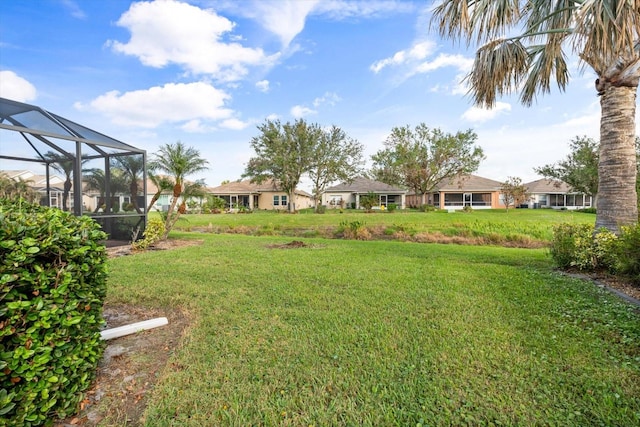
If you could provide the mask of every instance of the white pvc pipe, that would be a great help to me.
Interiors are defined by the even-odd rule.
[[[104,330],[100,332],[102,340],[107,340],[119,337],[162,326],[167,325],[168,321],[166,317],[159,317],[161,318],[156,318],[131,324],[109,329]]]

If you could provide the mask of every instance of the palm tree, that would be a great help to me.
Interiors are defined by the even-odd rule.
[[[25,180],[20,177],[13,179],[4,173],[0,173],[0,197],[10,199],[15,199],[22,198],[30,202],[35,202],[39,199],[39,195],[36,191],[30,184],[34,182],[30,180]]]
[[[179,216],[180,212],[174,212],[179,199],[184,190],[185,177],[190,175],[207,169],[208,161],[200,157],[200,152],[192,147],[186,147],[179,141],[175,144],[166,144],[161,147],[149,164],[149,168],[155,171],[161,171],[170,175],[174,179],[173,194],[173,198],[170,205],[165,222],[166,229],[163,239],[166,239],[175,221],[175,215]]]
[[[138,185],[143,176],[144,168],[144,163],[142,155],[128,155],[126,156],[120,156],[114,158],[116,165],[124,172],[125,176],[129,183],[129,189],[131,197],[131,202],[137,213],[141,214],[142,212],[137,203],[137,198],[139,191]]]
[[[65,181],[63,187],[63,194],[62,205],[63,211],[69,211],[68,202],[69,194],[72,187],[72,178],[74,167],[74,160],[61,154],[49,151],[44,154],[43,157],[50,162],[52,168],[65,176]]]
[[[87,189],[99,191],[100,199],[107,201],[105,195],[113,199],[117,193],[122,193],[126,191],[127,187],[127,179],[124,172],[117,168],[111,169],[109,185],[110,194],[106,194],[106,176],[104,170],[97,168],[84,170],[85,174],[84,180]],[[101,203],[97,203],[96,211],[101,207]],[[107,205],[109,209],[111,208]]]
[[[174,188],[174,182],[170,178],[163,175],[158,175],[152,172],[153,171],[148,171],[148,177],[152,183],[156,186],[156,191],[153,196],[147,208],[147,212],[150,212],[151,209],[155,204],[159,198],[162,192],[170,190]]]
[[[640,2],[633,0],[442,0],[434,10],[433,20],[442,36],[472,42],[484,43],[477,51],[472,69],[467,78],[472,96],[476,105],[493,107],[498,96],[519,91],[522,104],[530,106],[538,93],[549,93],[552,78],[562,91],[569,81],[566,53],[576,54],[583,65],[591,67],[598,76],[595,82],[596,92],[600,97],[601,113],[598,203],[596,228],[604,227],[617,233],[621,225],[638,223],[638,212],[636,191],[635,126],[635,106],[638,83],[640,78]],[[521,31],[518,35],[511,37],[500,36]]]

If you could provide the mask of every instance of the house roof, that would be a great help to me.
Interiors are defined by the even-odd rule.
[[[270,179],[261,183],[257,183],[246,180],[230,182],[219,186],[207,189],[207,193],[217,195],[227,195],[250,194],[272,192],[282,192],[274,180]],[[311,197],[310,194],[302,190],[296,189],[295,194],[307,197]]]
[[[435,191],[498,191],[501,189],[502,183],[498,181],[493,180],[475,175],[470,174],[468,175],[461,175],[442,182],[436,186]]]
[[[400,193],[404,194],[408,190],[401,188],[392,186],[382,182],[368,179],[363,177],[355,178],[351,183],[342,183],[324,190],[327,192],[339,192],[343,193],[347,192],[354,193],[366,193],[370,192],[379,193]]]
[[[528,189],[529,192],[533,194],[546,193],[571,193],[572,191],[569,185],[561,181],[557,180],[553,180],[542,178],[543,179],[536,180],[529,183],[524,184]]]

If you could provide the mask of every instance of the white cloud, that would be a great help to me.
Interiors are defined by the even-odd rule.
[[[220,124],[220,127],[233,130],[240,130],[244,129],[249,126],[249,123],[241,121],[241,120],[234,118],[224,119]]]
[[[265,120],[274,121],[279,119],[279,116],[277,114],[273,113],[271,114],[270,114],[265,118],[267,119]]]
[[[170,83],[163,86],[152,87],[146,90],[139,90],[123,93],[112,91],[100,96],[92,101],[87,105],[76,103],[76,108],[94,110],[109,116],[114,123],[121,125],[153,128],[168,122],[176,123],[187,122],[182,128],[196,132],[203,128],[200,120],[215,121],[229,119],[233,114],[232,110],[224,107],[224,103],[230,98],[228,94],[204,82],[177,84]]]
[[[304,29],[306,18],[316,5],[318,0],[297,1],[295,0],[281,0],[276,2],[262,1],[256,1],[252,3],[252,9],[255,14],[253,18],[258,20],[263,27],[279,37],[283,47],[287,47],[296,36]]]
[[[297,106],[292,107],[290,111],[291,115],[295,118],[302,118],[302,117],[317,113],[318,112],[307,107],[299,105],[295,105]]]
[[[213,11],[204,9],[174,0],[133,3],[117,22],[119,26],[127,28],[132,36],[127,43],[111,40],[106,43],[116,52],[138,57],[144,65],[160,68],[172,63],[180,66],[193,74],[206,74],[223,81],[233,81],[243,78],[248,72],[248,66],[263,66],[273,64],[279,55],[266,56],[262,49],[247,48],[236,42],[225,42],[224,37],[232,31],[235,24],[226,18],[218,15]]]
[[[375,73],[379,73],[383,68],[391,66],[397,66],[414,63],[414,64],[418,61],[422,60],[431,55],[434,51],[436,46],[434,42],[426,40],[416,43],[410,48],[396,52],[393,56],[377,61],[370,66],[370,69]]]
[[[414,69],[414,73],[427,73],[445,67],[453,67],[463,72],[468,72],[471,68],[473,63],[473,59],[464,57],[464,56],[457,54],[453,55],[447,54],[441,54],[432,61],[427,61],[417,65]]]
[[[334,106],[337,102],[341,101],[341,99],[336,93],[332,92],[327,92],[322,96],[314,99],[313,104],[313,106],[317,108],[322,105],[327,105]]]
[[[266,93],[267,92],[270,90],[270,82],[267,80],[263,80],[256,82],[255,87],[262,92]]]
[[[37,93],[35,86],[25,79],[19,76],[13,71],[4,70],[0,72],[0,96],[5,98],[14,100],[20,102],[27,102],[36,99]]]
[[[511,105],[507,103],[501,102],[496,102],[496,105],[491,109],[486,109],[473,106],[462,114],[461,118],[468,121],[478,123],[484,122],[495,118],[502,113],[511,111]]]
[[[86,14],[78,5],[75,1],[69,0],[62,0],[62,4],[71,14],[74,18],[81,19],[86,19]]]
[[[363,18],[368,19],[382,17],[387,17],[391,14],[402,13],[409,13],[415,11],[415,6],[409,2],[397,0],[365,0],[361,1],[343,0],[255,0],[238,3],[234,2],[225,2],[216,6],[256,21],[264,28],[277,36],[284,48],[288,48],[297,35],[303,31],[308,17],[312,15],[323,17],[332,20],[339,20]]]

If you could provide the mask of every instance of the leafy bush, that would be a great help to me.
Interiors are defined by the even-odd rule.
[[[640,284],[640,224],[636,224],[638,225],[622,227],[621,233],[618,239],[617,249],[618,249],[616,269],[619,273],[629,276],[636,284]]]
[[[148,222],[146,227],[143,233],[143,239],[136,241],[132,242],[132,248],[138,250],[144,250],[148,248],[152,245],[161,240],[164,234],[165,230],[165,225],[163,220],[159,218],[151,218]]]
[[[583,264],[583,260],[587,257],[584,253],[584,245],[591,241],[594,228],[592,225],[584,224],[573,224],[566,223],[559,224],[554,227],[553,237],[550,249],[551,255],[558,267],[565,268],[576,266],[576,261],[580,258],[579,264]]]
[[[388,211],[390,212],[394,212],[397,208],[397,204],[393,203],[389,203],[387,206]]]
[[[465,205],[462,210],[463,212],[468,213],[469,213],[473,212],[473,208],[471,206],[467,205]]]
[[[560,224],[554,228],[554,235],[551,246],[551,255],[558,266],[562,268],[574,267],[584,271],[605,270],[631,278],[635,283],[640,283],[640,225],[622,227],[619,237],[605,229],[599,230],[594,236],[594,227],[590,225]]]
[[[315,212],[319,214],[323,214],[326,213],[326,209],[327,209],[326,205],[318,205],[316,208]]]
[[[25,202],[0,199],[0,320],[0,420],[2,425],[15,426],[33,426],[49,423],[57,417],[62,418],[76,411],[84,390],[90,385],[103,352],[103,343],[100,338],[100,328],[103,323],[102,308],[106,292],[106,249],[100,242],[107,237],[90,217],[76,217],[57,209],[43,207]]]
[[[420,205],[418,209],[419,209],[420,212],[432,212],[436,210],[435,206],[427,204],[422,204],[424,205]]]

